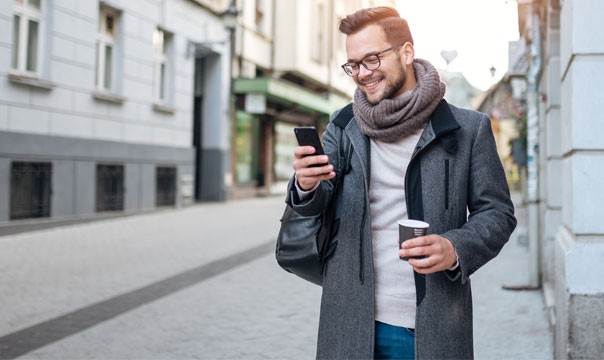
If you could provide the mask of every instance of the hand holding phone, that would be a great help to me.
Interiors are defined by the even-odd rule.
[[[325,154],[316,128],[312,127],[299,127],[294,129],[295,135],[300,146],[313,146],[315,149],[315,153],[310,156],[323,155]],[[322,164],[314,164],[310,167],[317,167],[327,165],[327,162]]]
[[[308,165],[309,160],[303,159],[310,156],[312,157],[319,156],[326,157],[317,131],[314,127],[308,127],[304,128],[295,128],[294,132],[300,146],[311,146],[315,149],[314,153],[308,154],[304,148],[296,148],[295,152],[296,158],[293,164],[296,174],[297,184],[301,190],[309,190],[315,187],[320,181],[329,180],[335,177],[335,173],[332,166],[327,163],[328,162]]]

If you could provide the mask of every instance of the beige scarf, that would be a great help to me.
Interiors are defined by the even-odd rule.
[[[445,84],[441,81],[437,70],[432,64],[425,60],[415,59],[413,63],[414,72],[417,80],[417,84],[414,90],[400,95],[392,99],[385,99],[374,105],[370,104],[363,93],[357,87],[354,96],[353,110],[357,124],[361,131],[371,138],[388,143],[397,141],[423,128],[445,94]]]

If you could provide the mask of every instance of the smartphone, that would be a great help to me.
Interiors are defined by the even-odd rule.
[[[324,151],[317,131],[315,127],[299,127],[294,129],[295,135],[300,146],[313,146],[315,149],[315,153],[312,155],[324,155]],[[317,164],[311,165],[314,167],[327,165],[326,163],[324,164]]]

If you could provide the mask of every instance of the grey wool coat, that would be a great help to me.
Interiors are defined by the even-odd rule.
[[[489,118],[481,113],[454,107],[443,100],[432,115],[419,140],[407,170],[405,186],[409,218],[423,220],[430,224],[429,233],[440,234],[451,241],[458,255],[459,267],[454,271],[445,271],[427,275],[415,274],[417,301],[415,352],[416,359],[473,359],[472,303],[470,276],[482,266],[497,255],[508,240],[516,224],[504,171],[497,153]],[[343,131],[352,144],[353,149],[349,171],[344,175],[341,195],[338,200],[339,230],[334,240],[338,246],[325,265],[317,350],[317,359],[372,359],[374,351],[374,281],[371,236],[371,218],[368,195],[370,174],[369,140],[357,127],[356,121],[351,120]],[[332,199],[334,181],[323,181],[310,199],[300,202],[291,183],[286,201],[301,215],[314,215],[320,213]],[[330,122],[323,137],[324,146],[332,164],[336,161],[341,129]]]

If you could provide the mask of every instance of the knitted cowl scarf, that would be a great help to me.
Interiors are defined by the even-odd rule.
[[[438,72],[432,64],[425,60],[415,59],[413,63],[413,67],[417,83],[415,89],[391,99],[384,99],[375,105],[370,104],[363,93],[357,88],[354,95],[353,109],[358,128],[370,138],[389,143],[395,142],[414,133],[418,130],[423,128],[445,94],[445,84],[441,82]]]

